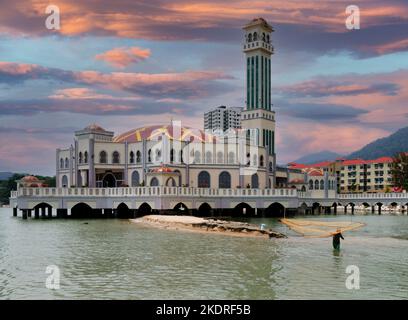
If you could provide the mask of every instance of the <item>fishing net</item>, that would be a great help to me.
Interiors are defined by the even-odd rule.
[[[306,237],[317,238],[330,237],[339,231],[342,232],[354,230],[362,227],[366,224],[358,222],[335,221],[331,222],[313,220],[291,219],[281,219],[280,221],[294,231],[301,234]]]

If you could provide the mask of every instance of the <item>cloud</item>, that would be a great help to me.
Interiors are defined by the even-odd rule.
[[[63,36],[71,36],[90,35],[166,41],[174,40],[221,41],[238,41],[242,38],[241,27],[255,17],[262,16],[273,24],[277,31],[274,37],[281,50],[287,51],[292,49],[324,52],[349,50],[359,55],[375,55],[408,49],[403,40],[408,38],[407,32],[408,20],[408,7],[403,0],[360,0],[358,4],[361,10],[361,30],[351,32],[344,27],[347,16],[345,9],[348,4],[343,1],[286,0],[283,6],[281,0],[262,0],[249,2],[245,0],[229,1],[200,0],[193,3],[186,0],[165,1],[161,0],[147,0],[131,1],[127,0],[109,1],[56,0],[52,3],[59,6],[63,16],[61,28],[58,32],[47,30],[44,26],[44,22],[47,17],[44,13],[45,7],[49,4],[49,0],[22,0],[4,4],[0,13],[0,31],[8,34],[35,35],[45,36],[56,33]],[[398,44],[386,47],[385,51],[377,49],[391,42]]]
[[[293,85],[279,88],[278,91],[285,94],[298,97],[322,97],[335,95],[340,96],[352,96],[366,94],[373,94],[375,93],[390,96],[396,95],[400,87],[394,83],[359,83],[362,79],[357,76],[354,80],[346,81],[333,80],[332,77],[323,77]]]
[[[346,120],[349,122],[356,120],[359,116],[363,114],[368,113],[368,111],[350,106],[344,105],[339,105],[319,103],[296,103],[290,104],[284,102],[278,103],[279,107],[276,111],[281,115],[289,116],[295,118],[299,118],[312,120],[317,122],[322,121],[334,121],[343,122]]]
[[[114,96],[107,94],[99,93],[94,90],[89,88],[85,88],[81,87],[82,88],[71,88],[59,89],[55,91],[56,92],[48,97],[51,99],[76,100],[112,100],[119,101],[117,100],[126,101],[136,101],[141,99],[141,97],[134,96],[132,97],[126,97]]]
[[[372,128],[358,124],[341,123],[341,124],[333,124],[298,121],[289,120],[288,118],[284,118],[278,125],[277,132],[277,151],[279,163],[287,163],[296,159],[300,156],[325,150],[329,150],[341,154],[348,154],[379,138],[389,135],[392,132],[377,128]]]
[[[94,57],[98,60],[101,60],[106,62],[115,67],[122,69],[129,66],[129,65],[137,63],[142,61],[150,57],[151,53],[150,49],[145,49],[137,47],[132,47],[128,48],[122,47],[120,48],[116,48],[97,55]]]
[[[144,73],[130,73],[120,72],[104,73],[96,71],[67,71],[59,69],[42,67],[37,65],[22,64],[7,62],[0,63],[0,83],[11,84],[30,80],[47,79],[83,85],[99,86],[104,88],[108,88],[112,90],[130,92],[137,95],[142,95],[146,97],[154,97],[158,99],[169,98],[195,99],[200,97],[222,93],[229,88],[227,84],[218,82],[218,80],[233,80],[232,76],[227,75],[220,71],[195,71],[191,70],[183,72],[163,73],[152,74]]]

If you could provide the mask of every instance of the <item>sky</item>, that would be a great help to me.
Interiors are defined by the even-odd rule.
[[[243,1],[225,0],[115,0],[27,0],[11,1],[0,0],[0,171],[26,172],[55,175],[55,149],[73,144],[74,132],[94,122],[117,134],[150,124],[163,124],[180,119],[183,125],[202,129],[204,112],[219,105],[241,107],[245,106],[245,60],[242,52],[243,34],[242,27],[255,17],[264,17],[275,29],[272,37],[275,53],[272,58],[272,101],[276,116],[276,150],[278,163],[284,164],[306,154],[327,150],[346,155],[374,140],[388,135],[408,124],[408,2],[404,0],[362,0],[358,1],[330,0]],[[360,30],[347,30],[345,22],[347,18],[346,7],[352,4],[360,8]],[[46,29],[46,7],[51,4],[58,6],[60,13],[60,30]]]

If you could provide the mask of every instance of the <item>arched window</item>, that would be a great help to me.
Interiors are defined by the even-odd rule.
[[[150,182],[150,186],[158,186],[159,184],[159,182],[157,178],[155,177],[153,177]]]
[[[224,171],[220,173],[219,178],[219,188],[231,188],[231,176],[228,172]]]
[[[151,154],[152,152],[150,148],[148,151],[148,161],[149,163],[152,162]]]
[[[324,180],[321,180],[320,183],[320,189],[323,190],[324,190]]]
[[[180,150],[179,157],[179,159],[180,163],[184,163],[183,158],[183,150]]]
[[[140,184],[140,177],[138,171],[134,171],[132,174],[132,186],[135,187],[139,186]]]
[[[67,158],[65,158],[65,168],[69,168],[69,159]]]
[[[112,163],[115,164],[119,164],[120,162],[120,156],[119,152],[115,151],[114,151],[112,155]]]
[[[134,152],[132,151],[131,150],[129,158],[129,162],[133,164],[135,160],[134,156]]]
[[[303,185],[301,189],[302,192],[306,192],[306,187]]]
[[[266,41],[266,36],[264,32],[262,35],[262,41],[266,42],[264,41]]]
[[[252,42],[252,35],[250,32],[248,35],[248,42]]]
[[[200,159],[201,161],[200,157],[201,159],[201,153],[199,151],[195,151],[194,154],[194,163],[196,163],[196,164],[201,162]]]
[[[88,153],[86,150],[84,153],[84,163],[88,164],[86,163],[88,163]]]
[[[178,178],[178,186],[182,186],[182,179],[181,172],[177,169],[173,171],[176,173],[179,173]]]
[[[310,180],[309,183],[309,189],[312,190],[313,190],[314,185],[313,180]]]
[[[269,162],[269,172],[272,172],[273,170],[273,163],[271,162]]]
[[[258,36],[257,32],[254,32],[253,35],[253,41],[257,41],[258,40]]]
[[[78,163],[80,163],[81,164],[83,160],[83,156],[82,152],[79,152],[78,157]]]
[[[166,182],[166,186],[171,187],[175,187],[176,185],[176,183],[173,177],[169,177],[171,178],[168,178]]]
[[[161,150],[157,149],[156,152],[156,160],[158,163],[161,159]]]
[[[319,190],[319,181],[317,180],[315,180],[315,184],[314,188],[315,190]]]
[[[224,159],[223,152],[219,151],[217,154],[217,163],[221,164],[224,163]]]
[[[60,168],[64,168],[64,160],[62,157],[60,160]]]
[[[268,34],[266,37],[266,42],[269,43],[270,43],[270,37]]]
[[[174,149],[171,149],[170,152],[170,162],[173,163],[174,161]]]
[[[234,164],[235,162],[235,156],[234,152],[229,152],[228,155],[228,163],[230,164]]]
[[[107,163],[107,153],[105,151],[101,151],[100,154],[99,160],[100,160],[99,162],[104,164]]]
[[[252,175],[251,180],[251,184],[252,188],[256,188],[255,189],[259,188],[259,179],[257,174],[256,173]]]
[[[68,179],[66,175],[65,174],[62,178],[62,179],[61,183],[62,187],[68,187]]]
[[[212,159],[212,153],[209,151],[207,151],[206,154],[206,162],[207,164],[211,164],[213,162]]]
[[[259,164],[262,168],[264,165],[264,159],[263,155],[261,155],[259,160]]]
[[[138,150],[136,153],[136,163],[140,163],[141,161],[141,152]]]
[[[198,176],[198,187],[201,188],[209,188],[211,184],[211,180],[210,175],[207,171],[201,171]]]

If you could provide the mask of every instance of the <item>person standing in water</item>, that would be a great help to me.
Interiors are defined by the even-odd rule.
[[[341,233],[341,230],[339,229],[334,233],[333,234],[333,248],[336,250],[340,250],[340,238],[344,240],[344,238]]]

